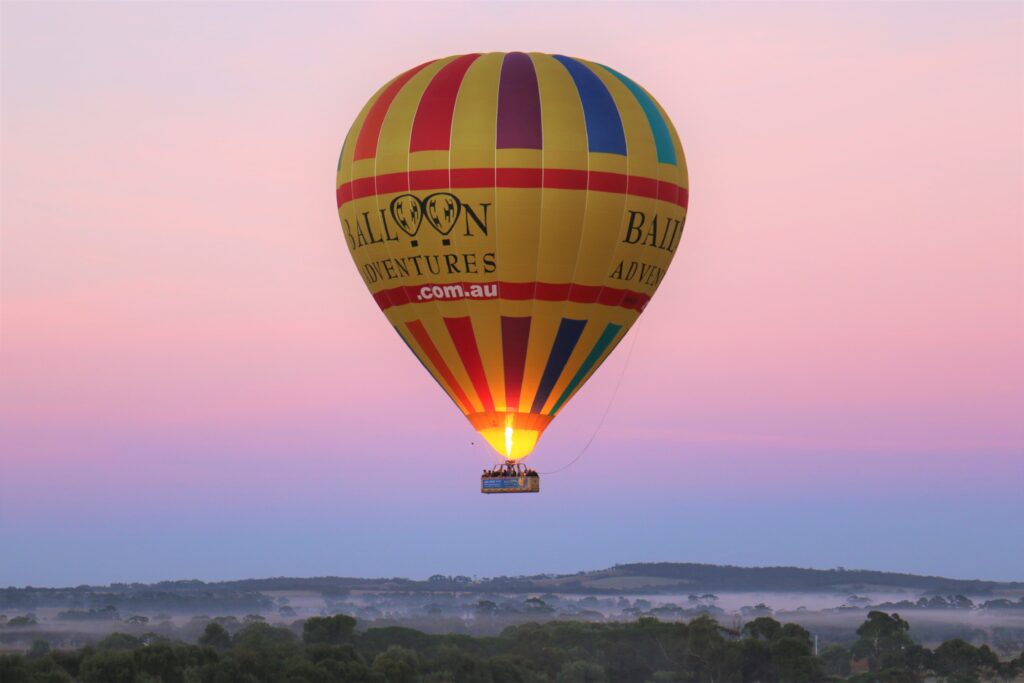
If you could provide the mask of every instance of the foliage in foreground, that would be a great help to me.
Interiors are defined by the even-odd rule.
[[[338,681],[385,683],[540,683],[662,682],[713,683],[811,683],[840,680],[862,683],[915,683],[930,675],[948,683],[988,680],[1011,681],[1024,670],[1024,654],[1003,662],[986,646],[978,648],[960,639],[947,641],[933,651],[912,642],[908,624],[897,615],[871,611],[850,648],[833,644],[815,656],[810,635],[802,626],[761,617],[747,623],[739,632],[724,628],[707,616],[685,623],[663,622],[647,617],[631,623],[551,622],[510,627],[497,637],[427,634],[400,626],[356,632],[354,619],[344,615],[312,618],[301,623],[301,638],[291,629],[253,622],[231,633],[220,622],[210,622],[196,645],[116,632],[92,646],[72,651],[51,651],[46,641],[38,641],[27,654],[0,656],[0,683],[61,683],[328,683]],[[852,663],[869,671],[851,675]]]

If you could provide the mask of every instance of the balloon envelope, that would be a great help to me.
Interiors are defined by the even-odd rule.
[[[686,215],[689,179],[676,129],[658,103],[633,81],[613,69],[580,59],[537,53],[490,53],[453,56],[419,65],[388,82],[366,104],[348,133],[339,162],[336,195],[344,236],[364,282],[399,335],[468,420],[501,455],[514,460],[529,455],[545,428],[619,343],[661,283],[679,244]]]

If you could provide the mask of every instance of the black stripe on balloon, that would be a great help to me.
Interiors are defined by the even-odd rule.
[[[558,329],[550,354],[530,411],[537,414],[541,412],[580,338],[587,321],[563,318]]]

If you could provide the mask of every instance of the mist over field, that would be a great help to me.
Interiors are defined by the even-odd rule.
[[[0,648],[20,652],[41,638],[58,647],[81,647],[118,631],[144,639],[159,637],[195,642],[212,620],[234,633],[251,623],[264,622],[301,632],[303,619],[340,614],[355,617],[359,631],[399,625],[430,633],[496,635],[513,625],[548,621],[633,622],[645,618],[682,623],[706,614],[734,632],[760,616],[804,626],[821,646],[855,640],[855,631],[872,609],[898,613],[911,623],[910,635],[924,646],[958,638],[1012,656],[1024,649],[1024,582],[971,581],[865,571],[722,567],[665,563],[622,565],[606,570],[565,575],[486,578],[436,575],[428,579],[280,578],[210,583],[187,581],[64,588],[7,588],[0,591]]]

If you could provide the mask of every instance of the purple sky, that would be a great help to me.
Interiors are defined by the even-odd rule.
[[[2,23],[2,339],[0,343],[0,585],[290,575],[511,574],[586,569],[639,560],[861,567],[966,577],[1024,580],[1024,202],[1024,9],[1019,3],[513,4],[6,3]],[[690,213],[678,258],[636,329],[547,432],[530,462],[543,473],[577,456],[613,404],[583,460],[546,478],[540,496],[481,497],[476,476],[492,458],[463,418],[407,351],[365,291],[340,234],[334,196],[335,165],[343,137],[360,107],[381,84],[410,66],[450,53],[516,49],[565,53],[607,64],[639,81],[658,98],[679,128],[691,173]]]

